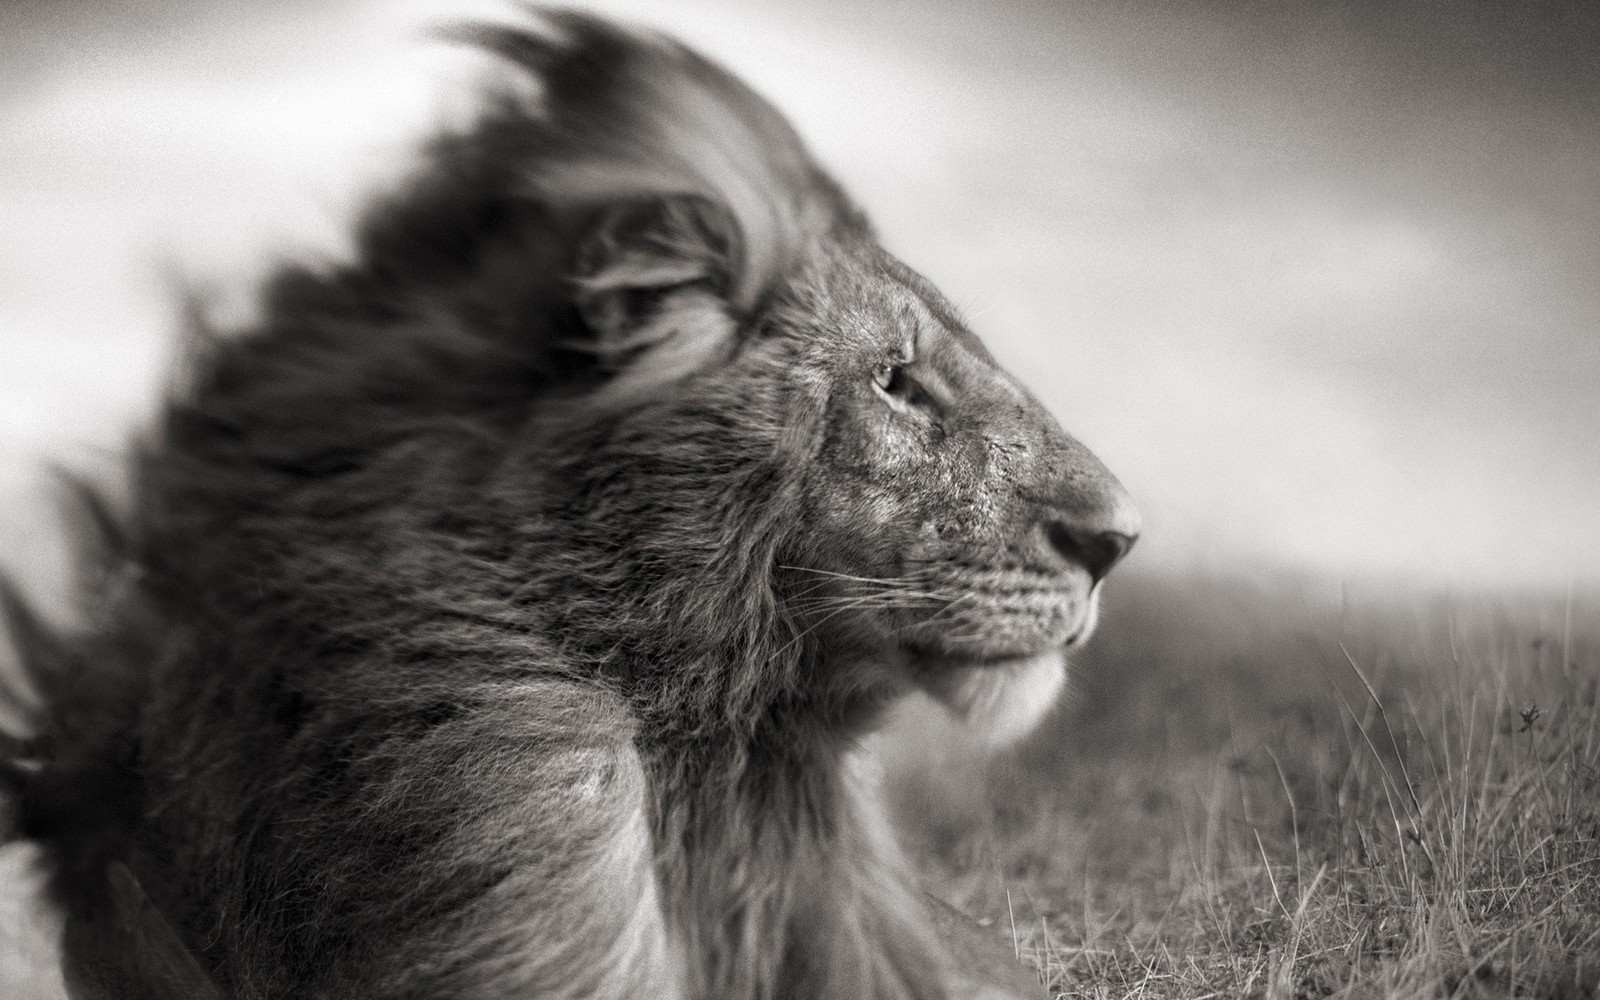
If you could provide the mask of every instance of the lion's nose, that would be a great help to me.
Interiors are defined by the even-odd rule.
[[[1034,515],[1043,546],[1068,563],[1085,569],[1097,584],[1127,555],[1140,535],[1142,523],[1138,509],[1121,483],[1091,451],[1057,428],[1043,450],[1052,458],[1046,474],[1034,489],[1022,495],[1035,503]]]
[[[1138,537],[1137,528],[1132,531],[1086,528],[1063,521],[1050,521],[1045,523],[1045,533],[1052,547],[1065,558],[1084,567],[1096,582],[1102,579],[1131,549]]]

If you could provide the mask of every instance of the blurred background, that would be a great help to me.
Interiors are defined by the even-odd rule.
[[[744,75],[793,117],[818,154],[873,213],[889,246],[944,287],[994,349],[1132,487],[1147,515],[1145,566],[1263,564],[1438,581],[1556,584],[1600,578],[1600,52],[1600,14],[1580,2],[1227,2],[730,0],[660,4],[639,1],[601,8],[673,30]],[[0,528],[5,563],[43,582],[59,569],[40,488],[41,460],[105,467],[159,392],[172,340],[178,289],[198,286],[227,314],[249,315],[251,280],[278,258],[342,252],[343,231],[363,193],[401,173],[419,136],[468,107],[462,84],[482,69],[479,58],[427,33],[461,15],[515,16],[511,4],[446,0],[125,0],[33,0],[0,7]]]

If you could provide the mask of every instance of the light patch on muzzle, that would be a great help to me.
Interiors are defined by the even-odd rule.
[[[958,718],[986,750],[994,751],[1013,744],[1034,730],[1055,705],[1065,684],[1067,667],[1065,650],[1054,649],[1005,662],[964,669],[944,670],[928,677],[924,685],[927,692]]]

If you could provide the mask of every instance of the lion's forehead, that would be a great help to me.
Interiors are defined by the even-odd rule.
[[[928,365],[926,372],[959,388],[999,393],[1014,403],[1033,403],[1013,377],[995,363],[977,336],[964,325],[953,306],[930,284],[911,273],[902,275],[883,266],[864,266],[849,256],[840,256],[808,290],[807,319],[822,330],[822,347],[829,358],[845,363],[857,363],[863,355],[885,354],[900,359],[919,359]]]
[[[977,335],[968,329],[948,302],[926,282],[914,284],[886,271],[853,268],[821,284],[808,312],[820,335],[816,344],[820,357],[841,367],[885,360],[915,362],[918,381],[937,391],[946,403],[944,416],[967,427],[989,427],[1002,447],[1013,453],[1026,452],[1026,438],[1055,423],[1016,378],[993,359]]]
[[[843,346],[874,347],[914,332],[918,326],[932,321],[935,313],[923,294],[884,266],[882,251],[872,247],[825,243],[797,276],[792,290],[797,306],[793,320],[797,326],[815,326]]]

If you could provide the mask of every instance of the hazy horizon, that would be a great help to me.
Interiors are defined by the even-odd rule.
[[[600,8],[668,28],[742,74],[780,106],[875,219],[889,246],[944,287],[999,357],[1116,470],[1139,499],[1150,529],[1137,557],[1149,566],[1266,562],[1344,574],[1381,573],[1474,583],[1600,581],[1600,112],[1599,21],[1576,4],[1537,4],[1507,12],[1438,3],[1008,3],[969,8],[956,3],[609,3]],[[147,410],[163,380],[182,282],[210,290],[234,313],[273,259],[343,251],[343,230],[362,195],[405,172],[407,153],[432,124],[466,106],[459,85],[482,67],[473,55],[426,39],[424,30],[461,12],[513,17],[512,4],[404,2],[133,4],[116,17],[60,0],[12,9],[0,25],[0,226],[12,237],[0,251],[0,520],[11,565],[47,557],[36,471],[42,458],[103,463]]]

